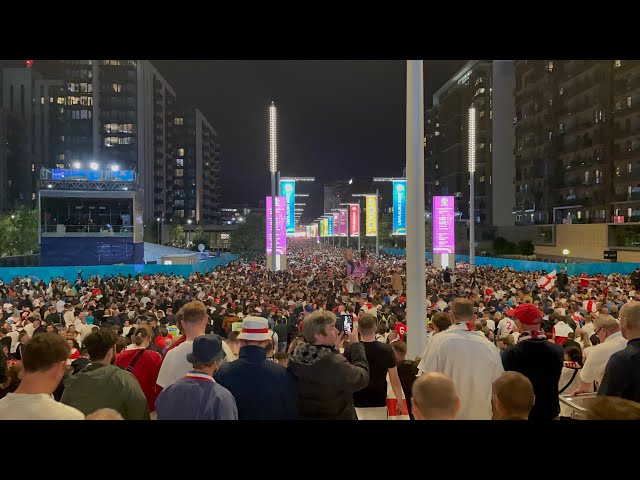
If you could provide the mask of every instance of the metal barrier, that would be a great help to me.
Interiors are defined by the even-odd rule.
[[[559,401],[566,406],[568,406],[572,411],[571,418],[575,420],[583,420],[587,419],[587,409],[589,404],[597,395],[597,393],[585,393],[577,396],[565,395],[559,395]]]

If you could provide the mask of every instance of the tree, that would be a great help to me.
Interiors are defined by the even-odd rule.
[[[534,254],[535,250],[535,248],[533,244],[530,240],[523,240],[519,242],[517,247],[520,254],[528,256]]]
[[[206,250],[210,248],[210,241],[209,237],[205,232],[202,226],[198,225],[194,232],[191,235],[191,241],[193,245],[192,249],[196,251],[199,244],[203,244]]]
[[[178,248],[186,248],[186,235],[182,224],[175,224],[170,228],[169,233],[169,245]]]
[[[256,259],[265,254],[266,250],[266,225],[264,215],[258,214],[247,214],[245,222],[239,224],[238,228],[231,233],[230,242],[231,251],[240,255],[248,259]]]
[[[39,222],[38,211],[34,209],[30,209],[24,206],[21,206],[14,210],[0,217],[0,253],[8,255],[19,255],[28,254],[38,250],[38,236]]]

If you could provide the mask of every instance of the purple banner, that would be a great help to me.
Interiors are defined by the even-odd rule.
[[[276,199],[276,255],[286,255],[286,208],[285,197],[279,195]],[[272,232],[271,228],[272,214],[272,197],[267,195],[266,200],[266,251],[267,255],[270,255],[272,250]]]
[[[455,254],[455,234],[454,230],[455,224],[455,208],[453,196],[433,196],[433,254]]]
[[[347,236],[347,225],[348,213],[347,209],[341,209],[339,212],[339,235],[345,237]]]
[[[333,219],[333,236],[339,236],[340,234],[340,229],[339,214],[338,212],[334,212],[332,213]]]

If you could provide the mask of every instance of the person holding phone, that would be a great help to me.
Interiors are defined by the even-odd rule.
[[[357,324],[354,324],[350,335],[336,329],[336,316],[330,311],[314,311],[302,321],[302,333],[305,341],[296,346],[289,360],[288,369],[297,381],[298,413],[300,419],[357,420],[352,394],[364,388],[369,384],[369,367],[363,344],[359,342]],[[350,361],[337,351],[347,337],[350,342]]]

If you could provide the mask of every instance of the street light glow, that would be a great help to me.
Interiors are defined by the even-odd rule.
[[[570,252],[569,250],[565,248],[565,250],[564,248],[562,252],[564,255],[568,255]]]
[[[81,162],[77,161],[73,163],[73,167],[76,169],[80,169],[81,167]]]
[[[274,102],[272,102],[269,108],[269,113],[270,125],[269,129],[270,135],[270,171],[274,174],[277,170],[277,111]]]
[[[190,219],[188,219],[187,222],[188,225],[191,225],[192,224],[192,220]]]
[[[476,111],[474,106],[469,109],[468,130],[468,164],[469,172],[475,173],[475,166],[476,138]]]
[[[99,166],[97,162],[91,162],[90,164],[90,168],[93,170],[98,170]]]
[[[111,166],[111,170],[114,172],[117,172],[119,170],[119,166],[116,164],[115,164]]]

